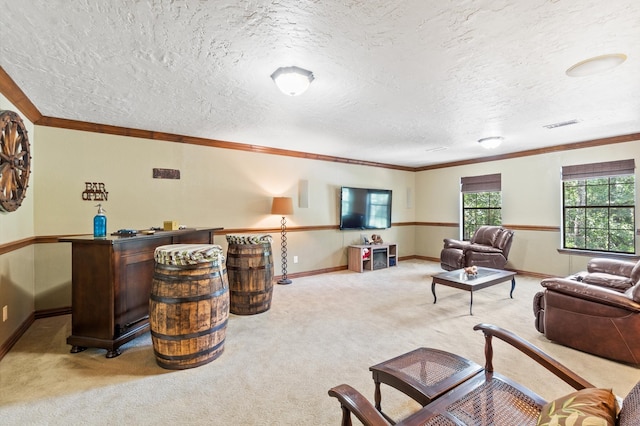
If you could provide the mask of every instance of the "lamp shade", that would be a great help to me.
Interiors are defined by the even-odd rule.
[[[274,197],[273,199],[271,213],[272,214],[284,216],[285,215],[289,215],[293,214],[293,203],[291,197]]]

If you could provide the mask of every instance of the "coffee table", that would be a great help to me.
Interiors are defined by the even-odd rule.
[[[513,292],[515,288],[515,272],[482,267],[478,267],[476,276],[468,276],[463,269],[444,272],[436,274],[432,277],[432,283],[431,288],[434,298],[434,305],[437,300],[435,289],[435,285],[438,284],[464,290],[469,291],[471,295],[470,302],[470,315],[472,315],[473,291],[489,287],[496,284],[511,280],[511,286],[510,297],[513,298]]]
[[[483,370],[481,366],[470,360],[448,352],[436,349],[423,347],[375,365],[369,368],[372,373],[375,384],[375,406],[378,411],[393,424],[396,423],[381,410],[381,395],[380,384],[383,383],[405,394],[424,406]]]

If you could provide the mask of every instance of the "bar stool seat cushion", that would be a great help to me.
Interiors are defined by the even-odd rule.
[[[226,237],[228,244],[239,244],[244,245],[248,244],[251,245],[255,244],[272,243],[272,236],[267,234],[227,234]]]
[[[159,264],[181,266],[212,262],[219,265],[223,265],[225,259],[223,251],[220,245],[200,244],[173,244],[160,246],[155,249],[154,256],[155,262]]]

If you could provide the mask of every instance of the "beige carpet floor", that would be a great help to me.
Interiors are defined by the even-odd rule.
[[[438,303],[433,305],[429,275],[442,271],[436,263],[415,260],[402,262],[396,267],[362,274],[345,271],[295,279],[291,286],[275,286],[271,310],[256,316],[230,316],[224,353],[216,360],[201,367],[179,371],[165,370],[156,365],[149,335],[144,335],[122,347],[122,356],[106,360],[104,350],[92,349],[72,355],[65,341],[70,332],[70,315],[37,320],[0,363],[0,423],[7,425],[49,424],[54,425],[109,424],[144,425],[339,425],[341,413],[338,402],[327,395],[328,388],[343,383],[351,384],[372,400],[374,387],[368,367],[421,346],[433,347],[457,353],[483,364],[483,335],[471,329],[479,322],[492,323],[508,329],[531,341],[598,386],[611,387],[618,395],[625,395],[640,378],[640,369],[606,360],[549,342],[534,329],[531,299],[540,288],[538,279],[519,275],[513,300],[509,298],[510,283],[506,282],[474,293],[474,316],[469,315],[469,292],[437,286]],[[502,342],[496,342],[494,363],[495,369],[519,381],[548,399],[570,392],[570,388]],[[395,390],[383,386],[383,408],[393,416],[404,416],[419,406]]]

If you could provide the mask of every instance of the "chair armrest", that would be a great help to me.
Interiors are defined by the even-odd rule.
[[[636,302],[625,294],[609,288],[593,285],[564,278],[549,278],[541,281],[541,285],[548,290],[568,295],[576,298],[629,310],[632,312],[640,312],[640,303]]]
[[[444,248],[452,248],[463,249],[471,244],[467,241],[463,241],[447,238],[446,238],[442,241],[444,241]]]
[[[578,275],[579,278],[571,277],[572,278],[590,285],[595,285],[623,292],[633,285],[632,279],[628,277],[601,272],[593,272],[591,273],[587,273],[583,275]]]
[[[626,261],[622,260],[605,258],[592,258],[587,265],[587,271],[590,273],[605,273],[629,278],[633,269],[636,264],[635,262]]]
[[[469,246],[465,247],[464,252],[471,251],[482,253],[491,254],[503,254],[502,250],[498,248],[490,246],[477,244],[470,244]]]
[[[343,413],[342,426],[351,426],[350,414],[352,413],[364,424],[372,426],[389,426],[389,424],[377,409],[358,391],[349,385],[342,384],[332,388],[328,392],[329,395],[338,399],[341,405]]]
[[[492,335],[509,344],[531,358],[545,368],[562,380],[577,390],[593,387],[595,386],[535,346],[511,332],[490,324],[477,324],[473,330],[482,330],[485,337],[485,360],[486,358],[485,370],[492,373],[493,371],[492,359],[493,355],[492,340]]]

